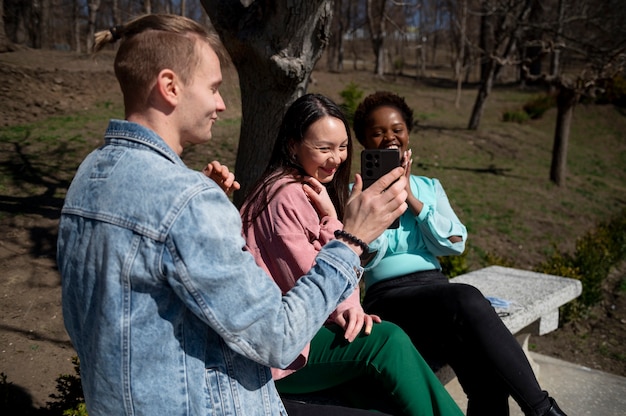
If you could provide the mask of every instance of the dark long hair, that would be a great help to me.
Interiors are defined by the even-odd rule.
[[[346,117],[338,105],[328,98],[319,94],[306,94],[293,102],[284,115],[269,163],[261,176],[256,182],[245,199],[242,215],[244,230],[249,227],[267,207],[269,202],[279,190],[271,194],[270,190],[276,181],[285,176],[293,176],[295,181],[300,181],[302,177],[308,175],[293,157],[291,153],[291,145],[302,142],[307,131],[312,124],[324,117],[328,116],[336,118],[342,121],[345,127],[348,138],[347,158],[338,168],[331,182],[325,185],[337,212],[339,219],[343,218],[344,207],[348,198],[353,148],[351,131]]]

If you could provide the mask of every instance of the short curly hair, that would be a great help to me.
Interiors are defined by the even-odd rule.
[[[359,105],[354,113],[353,122],[353,130],[358,141],[363,145],[365,140],[365,128],[367,119],[370,113],[379,107],[388,106],[396,108],[401,114],[409,132],[411,132],[414,125],[413,110],[409,107],[404,98],[394,93],[387,91],[377,91],[364,99]]]

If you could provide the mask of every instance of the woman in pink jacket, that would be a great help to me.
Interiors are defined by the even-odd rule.
[[[339,107],[326,97],[309,93],[295,101],[286,112],[268,167],[248,196],[242,208],[243,231],[248,250],[254,255],[258,264],[266,269],[284,293],[289,291],[300,276],[310,269],[320,248],[331,239],[338,238],[349,244],[366,245],[355,236],[341,232],[343,208],[349,197],[350,165],[352,154],[352,140],[348,122]],[[358,290],[339,305],[300,356],[287,369],[272,369],[276,385],[280,393],[302,394],[331,389],[337,391],[355,407],[372,408],[400,415],[462,415],[461,411],[401,329],[392,323],[382,322],[378,316],[366,314],[360,304],[360,294]]]

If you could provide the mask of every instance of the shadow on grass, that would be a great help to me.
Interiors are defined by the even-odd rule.
[[[11,228],[27,229],[30,241],[16,241],[20,246],[27,247],[32,256],[55,256],[56,238],[56,225],[47,227],[38,220],[58,220],[65,195],[77,166],[76,151],[68,148],[67,143],[59,142],[51,146],[51,142],[33,140],[27,133],[22,142],[17,139],[8,140],[4,137],[0,137],[0,149],[2,149],[0,173],[0,214],[2,220],[0,224],[6,235]],[[34,217],[32,221],[19,218]]]

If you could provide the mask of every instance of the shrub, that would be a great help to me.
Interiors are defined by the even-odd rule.
[[[467,255],[467,250],[460,255],[456,256],[442,256],[438,258],[441,265],[443,274],[450,278],[463,274],[468,272],[469,270],[466,259]]]
[[[360,89],[358,85],[353,82],[350,82],[345,89],[340,92],[340,95],[343,99],[343,103],[340,104],[340,106],[346,115],[350,123],[352,123],[355,111],[364,94],[363,90]]]
[[[526,111],[518,110],[514,110],[516,111],[507,111],[503,113],[502,121],[507,122],[513,122],[522,123],[529,120],[531,118],[530,117]]]
[[[523,107],[524,112],[526,112],[531,119],[536,119],[541,118],[544,113],[549,109],[556,106],[556,98],[554,95],[550,95],[546,94],[537,97],[527,102]]]
[[[72,359],[76,375],[64,374],[60,375],[56,380],[58,394],[51,394],[50,397],[56,401],[47,403],[48,415],[79,416],[86,416],[87,412],[85,406],[80,376],[80,365],[78,357],[74,356]]]
[[[598,303],[602,298],[602,284],[609,274],[612,267],[626,259],[626,209],[607,222],[599,224],[597,228],[577,240],[574,255],[557,253],[538,267],[537,271],[550,274],[573,278],[580,280],[582,285],[582,292],[580,297],[566,305],[562,309],[561,317],[562,321],[574,320],[584,315],[588,309]]]
[[[619,74],[608,80],[607,80],[600,85],[603,90],[601,94],[598,95],[596,102],[600,104],[612,104],[621,107],[626,107],[626,79],[623,75]]]
[[[486,252],[483,256],[486,264],[491,265],[496,265],[504,267],[508,267],[515,268],[515,262],[507,257],[500,256],[494,253],[490,252]]]
[[[88,416],[85,403],[83,402],[84,403],[79,403],[76,408],[66,410],[63,412],[63,416]]]

